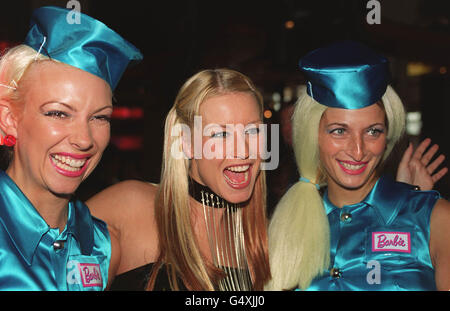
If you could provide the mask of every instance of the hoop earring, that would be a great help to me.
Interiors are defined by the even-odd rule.
[[[14,146],[16,143],[16,138],[14,136],[10,135],[6,135],[4,138],[4,145],[10,147]]]

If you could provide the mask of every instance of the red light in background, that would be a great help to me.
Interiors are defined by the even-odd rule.
[[[113,112],[111,117],[114,119],[139,119],[143,118],[144,114],[143,109],[138,107],[133,108],[127,107],[114,107]]]
[[[143,138],[138,136],[114,136],[111,138],[111,142],[120,150],[137,150],[142,149],[143,145]]]
[[[5,41],[3,40],[1,41],[0,42],[0,52],[2,52],[6,49],[11,48],[19,44],[17,43],[9,41]]]

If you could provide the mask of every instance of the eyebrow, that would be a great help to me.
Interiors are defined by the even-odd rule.
[[[41,108],[49,104],[59,104],[64,106],[69,109],[69,110],[77,112],[76,111],[76,109],[75,109],[70,105],[66,103],[58,101],[48,101],[44,103],[39,107]]]
[[[371,125],[368,127],[372,127],[377,125],[386,126],[386,124],[382,123],[375,123]]]
[[[110,108],[110,109],[114,109],[112,105],[107,105],[105,106],[101,108],[100,108],[93,113],[96,113],[102,111],[102,110]]]
[[[327,127],[332,126],[339,126],[348,128],[349,127],[348,124],[344,123],[335,122],[327,125],[326,125]],[[372,124],[366,127],[367,128],[368,128],[379,125],[383,126],[387,126],[383,123],[375,123],[373,124]]]
[[[69,104],[63,102],[57,101],[49,101],[44,103],[39,107],[41,108],[45,106],[45,105],[52,104],[59,104],[64,106],[70,110],[76,112],[78,111],[75,108]],[[93,112],[94,114],[98,112],[108,108],[113,109],[113,105],[107,105],[100,108]]]
[[[331,126],[335,126],[348,127],[348,125],[344,123],[343,123],[334,122],[326,125],[327,127]]]
[[[260,119],[252,121],[251,121],[244,125],[247,126],[253,124],[259,123],[263,123],[264,122]],[[222,127],[226,127],[226,125],[236,125],[235,123],[221,124],[219,124],[215,123],[215,124],[220,126]]]

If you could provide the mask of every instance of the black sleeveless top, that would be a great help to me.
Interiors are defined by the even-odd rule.
[[[116,276],[110,288],[111,291],[145,291],[147,286],[148,282],[154,263],[150,263],[143,266],[141,266]],[[171,291],[170,283],[165,265],[162,265],[158,272],[155,282],[153,291]],[[186,290],[182,282],[178,278],[178,285],[180,288],[180,290]]]
[[[116,276],[109,290],[114,291],[145,291],[147,286],[148,282],[154,263],[150,263],[145,265],[144,265]],[[172,291],[169,280],[167,272],[166,266],[164,263],[159,270],[156,278],[154,287],[152,291]],[[177,279],[180,290],[187,290],[180,278]],[[234,270],[237,268],[230,268]]]

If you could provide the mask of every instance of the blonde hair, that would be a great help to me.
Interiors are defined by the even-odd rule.
[[[0,60],[0,100],[5,100],[11,103],[11,109],[15,115],[20,115],[21,107],[19,103],[22,97],[22,91],[20,87],[22,78],[23,78],[26,72],[33,63],[49,59],[48,57],[38,53],[33,49],[26,45],[19,45],[6,51],[5,51]],[[13,151],[11,147],[4,147],[1,153],[2,153],[1,158],[7,164],[10,162],[13,156]],[[1,135],[7,134],[0,130]]]
[[[191,211],[189,207],[189,200],[188,185],[190,160],[185,158],[177,158],[170,155],[173,142],[181,139],[181,133],[177,136],[173,136],[172,129],[178,125],[187,124],[192,130],[194,122],[194,116],[199,114],[200,104],[210,97],[235,92],[243,92],[253,94],[261,110],[261,115],[263,110],[263,102],[262,97],[248,77],[238,72],[227,69],[203,70],[186,81],[179,91],[174,104],[167,115],[164,132],[164,141],[163,160],[160,185],[156,199],[156,218],[159,235],[160,255],[157,263],[152,271],[148,287],[152,289],[159,269],[162,264],[167,264],[170,283],[173,289],[179,289],[177,282],[177,276],[181,278],[188,289],[193,290],[213,290],[215,284],[222,274],[212,267],[206,265],[200,253],[191,225]],[[266,191],[265,172],[261,171],[256,181],[254,190],[249,202],[248,206],[244,207],[243,219],[244,225],[244,236],[246,240],[246,251],[250,265],[255,273],[254,285],[256,289],[262,289],[264,284],[270,276],[267,249]]]
[[[304,88],[297,102],[293,117],[293,143],[297,166],[301,176],[310,180],[312,183],[298,182],[290,188],[277,205],[269,226],[269,255],[272,278],[265,288],[269,290],[277,290],[297,288],[306,289],[314,278],[328,269],[330,260],[330,232],[328,220],[319,191],[314,184],[326,186],[325,175],[320,166],[318,139],[319,124],[322,116],[327,107],[318,103],[306,94],[306,88]],[[386,160],[395,145],[403,135],[405,126],[405,114],[402,102],[391,86],[388,86],[382,100],[386,116],[387,126],[387,143],[382,162]]]
[[[0,98],[4,99],[6,98],[10,100],[17,101],[20,93],[19,85],[22,78],[29,67],[35,62],[49,59],[50,58],[42,54],[38,54],[37,51],[26,45],[19,45],[6,51],[6,53],[1,57],[0,64],[0,83],[4,85],[16,88],[16,90],[5,87],[0,87]]]

